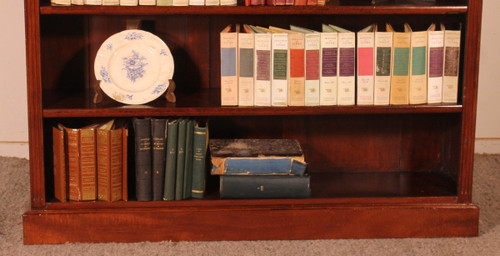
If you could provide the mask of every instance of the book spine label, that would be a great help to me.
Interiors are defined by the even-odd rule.
[[[189,0],[173,0],[172,3],[173,6],[188,6],[189,4]]]
[[[320,105],[337,105],[337,73],[338,51],[338,38],[337,33],[322,32],[320,43],[321,41],[320,62],[320,71],[321,69],[320,78]]]
[[[238,105],[238,83],[237,72],[237,63],[238,33],[220,33],[221,57],[221,105],[224,106]]]
[[[254,66],[255,74],[255,82],[254,86],[255,88],[254,101],[255,99],[254,106],[271,106],[271,74],[271,34],[255,34],[255,68]]]
[[[97,135],[97,176],[98,200],[111,201],[111,193],[110,189],[111,181],[111,152],[110,143],[111,139],[109,130],[102,130],[98,129],[96,133]]]
[[[152,137],[152,170],[153,200],[156,201],[162,200],[164,188],[163,190],[165,167],[165,159],[166,155],[165,151],[166,145],[166,119],[151,119]]]
[[[229,175],[227,176],[220,176],[220,194],[221,198],[307,198],[311,196],[310,183],[310,176],[251,176]]]
[[[305,45],[304,34],[300,33],[299,33],[289,35],[290,53],[290,73],[288,92],[289,93],[288,98],[289,100],[288,105],[293,106],[305,106]]]
[[[373,32],[358,32],[358,48],[357,46],[358,54],[357,69],[358,73],[357,80],[357,105],[373,105],[374,101],[374,48],[375,40]]]
[[[76,5],[84,5],[84,0],[71,0],[71,4]]]
[[[442,91],[443,73],[444,51],[444,31],[428,31],[428,92],[427,99],[428,103],[442,103]]]
[[[338,68],[339,72],[338,85],[338,105],[355,105],[355,33],[339,33],[339,55]]]
[[[163,200],[174,200],[175,198],[176,175],[177,153],[178,128],[178,120],[170,120],[167,125],[167,136],[166,159],[165,175],[164,188],[164,193]]]
[[[179,121],[178,129],[177,152],[176,176],[175,196],[175,200],[182,200],[183,198],[184,186],[183,188],[184,180],[185,155],[186,135],[186,120],[183,119]]]
[[[188,120],[186,124],[186,132],[185,157],[184,170],[183,199],[191,198],[192,194],[192,189],[193,165],[193,142],[194,124],[194,120]]]
[[[67,199],[67,192],[66,187],[67,189],[66,172],[66,161],[64,139],[64,131],[57,128],[58,127],[52,127],[53,145],[53,153],[54,175],[54,192],[55,198],[64,203]]]
[[[238,102],[239,106],[254,106],[254,53],[254,33],[238,33],[239,37],[238,41],[239,47],[239,75],[238,77],[239,81],[238,88],[239,92],[238,97]]]
[[[139,0],[139,5],[156,5],[156,0]]]
[[[120,1],[118,0],[102,0],[102,5],[112,6],[115,5],[119,5]]]
[[[220,5],[220,1],[218,0],[206,0],[205,3],[206,6],[218,6]]]
[[[288,102],[287,95],[288,97],[288,89],[287,91],[288,83],[288,73],[287,75],[288,67],[288,34],[282,33],[273,33],[272,36],[272,47],[273,51],[272,58],[272,72],[271,95],[272,99],[271,104],[273,106],[287,106]]]
[[[102,5],[102,0],[86,0],[84,1],[85,5]]]
[[[96,146],[95,129],[81,129],[80,134],[80,158],[81,178],[82,196],[82,200],[96,200],[97,196],[97,185],[96,152]]]
[[[410,93],[409,104],[423,104],[427,103],[427,42],[428,40],[427,35],[427,31],[422,31],[418,32],[411,32],[411,41],[410,74]]]
[[[397,105],[405,105],[409,103],[409,71],[410,49],[410,33],[394,33],[393,61],[391,82],[390,97],[390,104]]]
[[[120,5],[123,6],[137,6],[138,4],[138,0],[120,0]]]
[[[237,1],[235,0],[220,0],[220,5],[223,6],[235,6],[237,5]]]
[[[206,164],[206,160],[207,140],[208,142],[207,133],[207,127],[203,127],[196,124],[194,128],[193,149],[193,168],[192,191],[192,197],[200,199],[204,197],[205,188],[206,172],[205,168]]]
[[[319,79],[320,67],[320,59],[319,54],[320,44],[320,33],[315,33],[311,34],[306,34],[305,37],[305,95],[305,106],[318,106],[320,102],[320,83]]]
[[[205,4],[205,0],[189,0],[189,5],[192,6],[204,6]]]
[[[123,163],[123,129],[116,129],[110,131],[110,171],[111,176],[110,181],[110,189],[111,187],[110,196],[110,200],[113,201],[123,200],[123,176],[122,178],[124,168]]]
[[[138,201],[151,201],[152,197],[152,189],[151,182],[152,184],[151,163],[151,126],[149,117],[142,119],[134,119],[135,143],[135,163],[136,185],[136,196]]]
[[[374,93],[374,105],[389,105],[390,99],[391,69],[393,37],[393,32],[375,32],[375,70]]]
[[[444,64],[443,87],[443,103],[457,103],[458,91],[458,77],[459,71],[460,49],[460,31],[453,31],[445,30],[445,51]]]

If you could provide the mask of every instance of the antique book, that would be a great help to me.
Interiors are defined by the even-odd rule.
[[[211,156],[212,166],[211,174],[216,175],[303,175],[306,168],[303,152],[298,141],[289,139],[213,139],[209,141],[209,147]]]
[[[193,166],[193,146],[194,124],[194,120],[186,120],[186,131],[185,150],[184,173],[183,185],[183,189],[184,189],[182,198],[184,199],[191,198],[192,194],[191,193],[192,188]]]
[[[308,198],[311,196],[310,180],[310,175],[298,176],[266,176],[258,175],[250,176],[228,175],[222,175],[220,178],[220,197],[223,198]]]
[[[272,36],[271,75],[272,75],[271,88],[271,106],[288,106],[288,56],[289,58],[288,34],[283,32],[278,31],[274,32],[273,30]]]
[[[162,118],[151,118],[151,127],[152,159],[152,185],[153,201],[158,201],[162,200],[163,196],[164,189],[163,187],[165,179],[166,147],[166,143],[167,133],[166,124],[167,120]]]
[[[53,163],[54,185],[54,194],[55,198],[62,202],[66,201],[68,197],[67,192],[67,188],[68,184],[67,177],[68,176],[67,171],[66,159],[65,146],[65,139],[63,126],[59,125],[55,127],[52,127],[53,147]]]
[[[71,4],[74,5],[84,5],[84,0],[71,0]]]
[[[444,63],[443,86],[443,103],[457,103],[458,93],[458,77],[459,73],[460,61],[460,45],[461,29],[457,30],[453,30],[445,29],[444,36]]]
[[[391,73],[390,105],[405,105],[409,104],[409,88],[410,80],[409,73],[410,53],[411,33],[405,29],[405,32],[395,32],[391,25],[387,24],[388,31],[393,32],[392,66]]]
[[[295,0],[294,3],[294,5],[298,6],[302,6],[307,4],[307,0]]]
[[[96,157],[96,142],[95,129],[98,124],[94,124],[81,128],[76,128],[76,129],[64,127],[65,136],[67,140],[66,144],[67,150],[68,182],[68,199],[74,201],[83,201],[96,200],[97,196]]]
[[[164,184],[164,189],[163,200],[174,200],[175,198],[176,173],[177,155],[178,126],[178,119],[168,120],[167,127],[166,153],[165,179]]]
[[[233,26],[234,25],[229,25],[223,29],[220,34],[221,63],[221,106],[233,106],[238,105],[238,80],[237,71],[238,56],[237,52],[238,44],[238,39],[239,25]]]
[[[333,30],[338,32],[338,42],[339,52],[338,71],[339,73],[337,89],[338,89],[337,96],[337,105],[355,105],[355,62],[356,60],[355,55],[355,51],[356,43],[355,33],[333,25],[329,25]]]
[[[138,0],[120,0],[120,5],[123,6],[137,6],[138,4]]]
[[[285,0],[285,5],[294,5],[294,0]]]
[[[374,59],[375,35],[376,25],[373,24],[357,32],[357,105],[374,105]]]
[[[185,163],[186,129],[186,125],[187,119],[180,119],[178,126],[177,143],[176,172],[175,170],[176,175],[175,186],[175,200],[182,200],[183,198],[184,186],[183,188],[184,180],[184,169]]]
[[[136,118],[133,120],[133,124],[135,135],[135,160],[136,192],[136,197],[138,201],[152,201],[152,167],[151,138],[151,123],[150,118]]]
[[[391,70],[392,64],[392,58],[393,32],[387,31],[375,31],[375,69],[374,92],[374,105],[389,105],[390,103]]]
[[[192,197],[194,198],[203,199],[205,191],[206,175],[206,154],[208,143],[208,125],[204,122],[195,122],[194,126],[193,139],[193,160],[192,167],[193,171],[192,184]]]
[[[156,0],[139,0],[139,5],[154,5],[158,4],[156,2]]]
[[[189,5],[192,6],[204,6],[205,4],[205,0],[189,0]]]
[[[298,32],[276,27],[270,26],[269,28],[276,31],[280,31],[288,33],[289,39],[289,65],[288,96],[288,106],[305,106],[305,37],[303,33]]]
[[[326,0],[317,0],[317,5],[320,6],[325,6],[326,2]]]
[[[337,105],[337,87],[338,75],[337,71],[338,57],[338,34],[335,30],[334,32],[328,25],[324,24],[322,26],[322,32],[320,35],[320,40],[321,44],[320,49],[320,105],[326,106],[331,105]]]
[[[286,3],[286,1],[284,0],[267,0],[266,3],[267,5],[272,6],[276,6],[285,5]]]
[[[58,5],[71,5],[72,1],[70,0],[51,0],[51,5],[57,6]]]
[[[157,5],[160,6],[172,6],[173,4],[173,0],[157,0]]]
[[[205,0],[205,5],[208,6],[218,6],[220,5],[220,1],[218,0]]]
[[[254,71],[254,106],[271,106],[271,41],[272,35],[267,31],[265,31],[254,26],[249,26],[254,30],[255,34],[255,40]]]
[[[304,34],[305,64],[305,91],[304,106],[318,106],[320,103],[320,83],[319,79],[320,67],[320,33],[312,30],[296,26],[291,25],[290,27],[292,31],[295,31]]]
[[[444,48],[444,29],[438,28],[433,22],[428,30],[428,65],[427,96],[427,103],[442,103],[443,79]]]
[[[120,1],[118,0],[102,0],[102,5],[107,6],[114,6],[119,5]]]
[[[237,0],[220,0],[220,5],[223,6],[236,6],[237,4]]]
[[[404,24],[408,31],[411,31],[411,36],[410,67],[410,81],[409,100],[409,104],[423,104],[427,103],[427,44],[428,42],[427,31],[412,31],[410,26],[408,24]]]
[[[244,24],[242,27],[242,29],[238,35],[238,63],[239,61],[238,68],[239,73],[238,76],[238,106],[254,106],[254,38],[254,32],[248,25]]]
[[[188,6],[189,4],[189,0],[173,0],[172,3],[173,6]]]
[[[318,0],[307,0],[306,5],[313,6],[319,5],[318,4]]]
[[[102,5],[102,0],[84,0],[84,4],[87,5]]]

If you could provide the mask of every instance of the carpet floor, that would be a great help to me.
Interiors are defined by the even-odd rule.
[[[246,241],[232,242],[228,241],[214,242],[157,242],[89,244],[33,245],[23,245],[22,214],[29,209],[29,165],[27,159],[0,157],[0,255],[129,255],[244,255],[399,255],[473,255],[477,256],[490,255],[500,255],[500,155],[476,155],[474,165],[473,202],[480,207],[479,236],[470,238],[394,239],[313,240],[283,241]]]

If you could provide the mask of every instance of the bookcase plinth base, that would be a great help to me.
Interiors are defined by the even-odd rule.
[[[100,209],[30,210],[23,215],[24,237],[24,244],[51,244],[71,242],[117,242],[166,241],[254,240],[307,239],[368,238],[441,237],[478,236],[479,209],[473,204],[416,204],[414,205],[383,205],[301,206],[277,207],[267,206],[237,207],[188,209],[178,208],[124,208]]]

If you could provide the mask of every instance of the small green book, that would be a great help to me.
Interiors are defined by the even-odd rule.
[[[176,161],[177,154],[178,120],[169,120],[167,124],[167,138],[166,159],[165,178],[164,187],[164,191],[163,200],[175,200],[175,189],[176,173],[176,169],[177,159]]]
[[[182,118],[179,122],[178,129],[177,152],[176,179],[175,184],[176,182],[175,191],[175,200],[183,200],[184,185],[183,187],[184,181],[184,176],[185,156],[186,134],[186,126],[187,120]]]
[[[184,184],[183,199],[186,199],[191,197],[192,183],[192,171],[193,143],[193,139],[194,121],[192,120],[188,120],[186,126],[186,138],[185,155],[184,178]]]
[[[194,198],[203,199],[205,190],[206,170],[206,156],[208,136],[208,130],[206,124],[195,123],[194,127],[193,136],[193,156],[192,160],[193,164],[192,191],[192,197]]]

